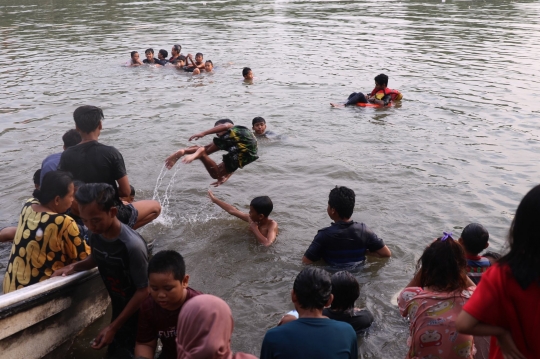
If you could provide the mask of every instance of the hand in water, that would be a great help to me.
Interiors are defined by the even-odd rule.
[[[90,346],[94,349],[98,350],[110,344],[113,340],[116,333],[116,331],[108,326],[107,326],[99,332],[99,333],[94,340],[92,345]]]
[[[166,159],[165,164],[165,165],[167,169],[171,169],[175,164],[178,160],[180,158],[184,155],[184,150],[180,150],[172,154]]]
[[[330,103],[331,107],[338,108],[346,107],[342,104],[334,103]]]

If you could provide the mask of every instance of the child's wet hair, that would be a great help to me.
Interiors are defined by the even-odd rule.
[[[154,50],[151,48],[147,48],[149,49],[145,50],[145,54],[151,53],[154,54]]]
[[[104,117],[103,112],[100,108],[95,106],[85,105],[86,106],[81,106],[76,109],[73,114],[74,120],[78,129],[85,133],[90,133],[97,129],[100,123]]]
[[[253,208],[258,214],[262,214],[264,217],[268,217],[272,211],[273,209],[273,204],[271,200],[268,196],[258,196],[260,197],[255,197],[251,202],[250,204]]]
[[[252,72],[251,68],[247,67],[244,67],[242,71],[242,74],[244,77],[248,75],[251,70]]]
[[[197,52],[195,56],[198,57],[199,56],[203,57],[203,54],[199,52],[198,53]]]
[[[79,205],[87,205],[93,202],[95,202],[102,211],[107,212],[115,205],[116,199],[116,194],[114,189],[111,185],[104,183],[89,183],[85,184],[78,188],[77,192],[75,193],[75,197]]]
[[[332,293],[334,297],[330,307],[335,310],[341,310],[343,311],[349,309],[354,308],[355,302],[358,298],[360,294],[360,287],[358,282],[354,276],[348,271],[339,271],[332,275],[331,279],[332,287]]]
[[[148,264],[148,275],[155,273],[172,273],[175,280],[183,281],[185,277],[186,272],[185,263],[183,258],[181,254],[173,250],[165,250],[157,253],[152,257]]]
[[[330,298],[332,288],[330,275],[325,271],[315,267],[305,267],[297,276],[293,285],[293,290],[300,306],[304,309],[320,309],[322,310]]]
[[[477,223],[471,223],[464,228],[461,234],[462,241],[466,251],[472,254],[476,255],[486,248],[489,238],[489,233],[481,224]]]
[[[184,61],[182,62],[186,63],[187,59],[184,55],[180,55],[177,60],[178,61]]]
[[[160,54],[165,58],[169,57],[168,56],[168,51],[164,49],[160,49],[159,51],[159,55]]]
[[[257,123],[260,123],[261,122],[266,124],[266,122],[264,118],[260,117],[257,117],[253,118],[252,122],[252,126],[253,126]]]
[[[132,51],[130,54],[130,55],[132,59],[134,55],[139,53],[136,51]]]
[[[374,79],[377,85],[383,85],[387,86],[388,84],[388,76],[384,74],[380,73],[382,74],[377,75]]]
[[[75,129],[71,129],[66,132],[62,137],[63,142],[64,146],[66,149],[74,146],[80,143],[82,140],[80,133]]]
[[[235,124],[231,121],[233,120],[227,119],[220,119],[215,122],[214,127],[218,126],[219,125],[229,123],[233,125]]]
[[[206,59],[205,64],[208,63],[210,63],[213,67],[213,62],[211,60],[207,60]]]
[[[451,237],[441,240],[445,237],[440,237],[429,245],[424,251],[417,263],[417,271],[420,271],[420,287],[430,287],[442,292],[450,292],[458,290],[463,290],[467,288],[467,280],[466,269],[467,263],[463,247]]]
[[[50,171],[45,174],[42,181],[39,189],[34,189],[33,196],[38,199],[41,204],[44,205],[55,199],[58,195],[61,199],[68,194],[69,190],[69,185],[73,183],[73,178],[71,173],[62,171]],[[39,175],[38,177],[38,184],[39,182]]]
[[[344,219],[348,219],[352,216],[355,204],[355,194],[353,190],[343,186],[337,186],[330,191],[328,204],[331,208],[335,209],[340,218]]]

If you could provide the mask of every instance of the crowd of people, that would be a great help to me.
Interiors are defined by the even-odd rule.
[[[90,346],[95,349],[107,347],[109,358],[155,358],[159,340],[162,344],[161,359],[256,358],[251,354],[232,353],[230,344],[233,327],[232,311],[223,300],[191,288],[183,257],[174,250],[161,251],[149,258],[147,244],[136,230],[157,218],[162,209],[155,200],[134,200],[135,191],[129,180],[122,155],[117,149],[99,142],[104,116],[100,107],[82,105],[73,112],[75,127],[63,134],[64,151],[44,158],[40,171],[34,175],[35,190],[32,197],[23,205],[17,226],[0,229],[0,241],[13,241],[2,292],[8,293],[56,276],[63,276],[97,267],[111,299],[112,322],[101,330]],[[481,224],[473,223],[466,226],[459,237],[446,232],[427,246],[418,262],[415,275],[398,296],[399,312],[410,320],[407,359],[540,358],[540,345],[535,326],[539,321],[540,278],[539,245],[540,186],[535,186],[521,201],[509,231],[509,252],[503,256],[483,251],[489,247],[489,233]],[[367,332],[375,319],[368,309],[355,307],[361,287],[348,269],[358,267],[370,256],[386,258],[392,255],[385,242],[364,224],[352,220],[356,196],[351,188],[337,186],[329,191],[327,213],[333,223],[317,233],[301,259],[305,265],[292,284],[291,301],[296,309],[284,315],[275,328],[268,330],[262,341],[260,359],[281,358],[358,358],[357,336]],[[189,137],[190,142],[211,135],[216,135],[208,145],[183,148],[168,156],[164,163],[170,170],[180,158],[185,164],[200,160],[217,187],[228,181],[235,172],[258,159],[258,138],[268,135],[264,118],[254,117],[251,129],[235,124],[229,119],[218,120],[213,127]],[[209,200],[228,213],[248,223],[256,240],[265,247],[273,244],[279,232],[278,222],[269,218],[274,205],[268,196],[254,197],[246,214],[208,191]],[[387,89],[388,76],[381,74],[375,78],[376,87],[368,97],[356,92],[354,101],[379,101],[385,105],[401,96],[397,91]],[[174,45],[172,62],[182,63],[179,45]],[[208,156],[218,151],[226,151],[219,165]],[[194,71],[201,70],[202,54],[191,61]],[[309,264],[322,262],[336,270],[332,276],[323,268]],[[148,62],[154,64],[153,49],[146,52]],[[252,70],[243,70],[244,77],[252,78]]]

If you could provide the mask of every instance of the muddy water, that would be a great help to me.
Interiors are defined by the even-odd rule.
[[[358,305],[369,307],[377,319],[368,337],[359,339],[361,358],[402,358],[406,352],[407,325],[390,302],[391,296],[409,281],[422,248],[445,229],[458,232],[470,221],[482,222],[490,231],[492,248],[501,251],[517,202],[538,181],[540,64],[540,5],[533,1],[258,1],[183,2],[175,1],[133,1],[3,0],[0,6],[0,163],[1,223],[16,222],[22,203],[32,191],[31,176],[46,155],[61,151],[61,135],[73,126],[72,111],[81,104],[100,105],[106,113],[101,141],[115,146],[122,152],[138,198],[167,197],[166,216],[143,230],[143,236],[156,239],[156,249],[177,249],[185,256],[192,287],[224,298],[232,307],[236,321],[233,348],[258,355],[264,333],[292,308],[289,295],[294,277],[302,267],[300,259],[318,229],[331,223],[325,212],[329,189],[338,184],[352,187],[358,196],[353,219],[367,223],[390,247],[394,256],[389,260],[372,259],[355,274],[362,286]],[[245,210],[253,196],[267,194],[275,201],[273,217],[280,225],[278,242],[268,249],[257,245],[246,224],[221,212],[205,196],[210,180],[200,163],[178,165],[155,187],[166,155],[187,143],[190,136],[212,126],[215,119],[227,117],[249,127],[254,116],[265,117],[269,129],[282,135],[280,139],[259,141],[259,160],[239,171],[226,184],[215,190],[215,195]],[[122,68],[132,50],[170,48],[173,43],[182,44],[184,54],[201,52],[217,66],[214,74],[193,77],[170,68]],[[405,93],[401,106],[385,109],[331,109],[328,102],[344,100],[352,91],[370,91],[374,76],[382,72],[390,76],[389,86]],[[100,354],[84,348],[88,340],[84,337],[66,356],[96,359]],[[242,83],[241,70],[245,66],[252,67],[256,78],[252,86]],[[2,273],[11,247],[1,244]]]

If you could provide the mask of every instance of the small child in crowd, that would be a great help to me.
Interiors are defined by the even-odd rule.
[[[145,52],[146,59],[143,60],[143,63],[146,64],[151,65],[155,65],[162,66],[163,64],[162,62],[157,59],[154,58],[154,51],[152,48],[148,48]]]
[[[153,359],[155,355],[158,337],[160,339],[163,347],[160,359],[177,359],[176,342],[177,333],[176,326],[179,312],[187,301],[203,293],[188,287],[189,275],[187,275],[183,257],[178,252],[171,250],[165,250],[154,255],[148,265],[148,275],[150,294],[143,303],[140,310],[135,351],[135,358]]]
[[[136,51],[132,51],[131,54],[131,59],[128,66],[132,66],[131,67],[135,66],[139,66],[143,65],[139,58],[139,53]]]
[[[242,212],[233,206],[216,198],[213,193],[209,189],[208,194],[210,200],[230,214],[250,224],[250,229],[255,235],[259,243],[265,246],[270,246],[276,238],[278,231],[278,223],[268,217],[273,209],[273,204],[270,198],[267,196],[256,197],[251,201],[250,206],[249,213]]]
[[[478,254],[488,247],[489,233],[481,224],[475,223],[471,223],[464,228],[458,241],[463,247],[465,251],[467,262],[467,274],[472,281],[477,285],[481,278],[482,274],[486,272],[489,267],[496,261],[497,254],[493,253],[486,253],[485,257]]]
[[[168,58],[168,54],[167,50],[163,49],[160,49],[158,53],[158,59],[162,65],[164,65],[168,63],[167,56]]]
[[[227,181],[238,168],[242,168],[248,164],[258,159],[257,152],[257,141],[254,135],[248,128],[241,126],[235,126],[231,120],[227,119],[221,119],[216,122],[213,128],[190,137],[189,141],[196,140],[210,134],[217,134],[212,143],[203,147],[195,146],[179,150],[168,157],[165,162],[166,168],[171,169],[182,156],[189,154],[189,156],[185,156],[182,162],[187,164],[199,158],[203,163],[211,177],[217,181],[212,184],[217,187]],[[223,150],[229,152],[223,158],[223,162],[218,165],[208,156],[219,150]]]
[[[366,309],[355,308],[355,302],[358,298],[360,294],[360,287],[358,282],[354,276],[348,271],[339,271],[332,275],[331,279],[333,299],[330,308],[323,308],[322,315],[334,320],[345,322],[351,325],[358,335],[364,334],[366,330],[370,327],[374,320],[373,315]],[[281,320],[278,325],[282,325],[298,318],[298,313],[294,311],[285,315]]]
[[[370,94],[366,96],[360,92],[356,93],[356,92],[349,95],[348,100],[345,104],[341,104],[331,103],[331,107],[340,107],[344,106],[355,105],[359,103],[370,103],[379,105],[383,106],[387,106],[390,102],[395,101],[399,101],[404,97],[399,91],[391,89],[387,87],[388,81],[388,76],[384,74],[380,74],[375,77],[375,87]]]
[[[490,358],[497,359],[509,358],[516,359],[533,359],[540,358],[540,342],[538,332],[538,326],[540,318],[539,304],[540,299],[540,224],[540,186],[536,186],[525,195],[517,209],[509,231],[509,252],[501,258],[487,271],[483,274],[480,282],[472,297],[465,305],[456,322],[457,330],[461,333],[476,335],[491,335]]]
[[[472,359],[475,351],[472,335],[457,334],[455,319],[475,289],[475,285],[466,275],[466,263],[465,253],[462,246],[453,239],[450,233],[445,232],[443,237],[438,238],[425,249],[417,265],[417,272],[411,281],[398,297],[398,305],[402,316],[409,317],[410,322],[409,337],[408,341],[409,349],[406,359],[419,358]]]
[[[195,68],[193,71],[193,75],[197,75],[201,73],[202,72],[210,73],[213,72],[213,64],[211,60],[207,60],[204,64],[204,68],[200,69],[201,68]]]
[[[204,69],[205,65],[203,61],[203,54],[199,52],[195,56],[195,62],[193,59],[193,55],[189,54],[187,56],[187,61],[184,70],[188,72],[192,72],[196,69],[200,70]]]
[[[254,76],[252,70],[248,67],[244,67],[242,71],[243,79],[244,77],[244,82],[248,83],[252,83],[253,82]]]

